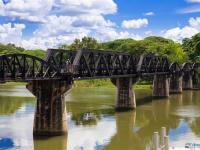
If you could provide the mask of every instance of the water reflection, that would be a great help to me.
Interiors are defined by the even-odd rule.
[[[135,111],[121,113],[117,113],[114,111],[115,97],[115,89],[74,89],[66,98],[67,109],[68,113],[67,119],[68,125],[68,136],[62,136],[51,138],[41,138],[33,139],[32,134],[32,130],[34,111],[34,97],[16,97],[2,96],[2,88],[0,91],[0,149],[12,148],[15,149],[54,150],[80,150],[99,150],[103,149],[108,150],[119,150],[123,149],[128,150],[130,149],[145,150],[146,146],[151,145],[153,132],[158,131],[164,126],[167,128],[167,133],[170,137],[170,145],[183,147],[185,143],[190,142],[200,143],[200,99],[199,101],[200,91],[186,91],[182,94],[172,95],[167,99],[157,99],[156,101],[150,102],[151,91],[136,91],[136,95],[140,105],[139,104]],[[24,91],[21,89],[21,93],[16,95],[23,95]],[[146,99],[149,103],[143,103]],[[9,88],[5,91],[9,93]],[[17,91],[12,89],[11,91]]]
[[[136,111],[132,111],[134,112],[118,113],[115,114],[117,131],[117,133],[111,139],[109,144],[104,147],[105,150],[123,150],[121,149],[129,150],[136,149],[140,150],[141,149],[145,149],[146,145],[145,147],[144,141],[134,129],[138,127],[135,126],[136,118]]]
[[[7,149],[10,149],[14,147],[14,141],[13,143],[12,139],[8,138],[3,138],[1,139],[0,140],[0,149],[2,150],[5,149],[3,150]]]
[[[96,125],[86,124],[75,125],[74,122],[69,121],[68,143],[68,149],[71,150],[75,149],[80,150],[78,149],[85,150],[91,150],[95,149],[98,150],[102,149],[105,145],[109,144],[111,137],[115,135],[116,133],[116,129],[115,118],[112,116],[109,116],[105,117],[101,117],[101,118],[97,123]]]
[[[25,97],[19,97],[3,96],[4,97],[0,96],[0,115],[11,115],[17,112],[17,110],[23,107],[23,105],[28,104],[33,105],[34,103],[34,98],[32,97],[33,98],[27,97],[29,98]]]
[[[67,150],[67,136],[56,136],[58,137],[44,138],[45,137],[35,138],[34,141],[34,150]]]

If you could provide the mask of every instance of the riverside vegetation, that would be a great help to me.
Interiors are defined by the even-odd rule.
[[[81,39],[75,39],[73,43],[69,45],[65,44],[60,46],[59,48],[67,50],[87,49],[96,49],[116,51],[126,52],[133,53],[152,53],[158,55],[166,56],[171,62],[177,61],[178,63],[200,61],[200,33],[199,33],[190,38],[183,39],[182,44],[176,42],[172,40],[168,39],[162,37],[154,36],[147,37],[142,40],[126,39],[120,39],[112,41],[101,43],[97,42],[97,40],[93,38],[89,37],[84,37]],[[5,45],[0,43],[0,55],[4,54],[17,53],[22,53],[36,56],[44,59],[46,51],[41,49],[32,50],[28,50],[21,47],[18,47],[13,44],[9,44]],[[75,87],[102,87],[113,88],[113,86],[109,79],[99,79],[95,80],[81,81],[75,82]],[[136,88],[151,88],[151,83],[147,81],[140,81],[136,86]],[[7,85],[26,84],[24,83],[5,83]]]

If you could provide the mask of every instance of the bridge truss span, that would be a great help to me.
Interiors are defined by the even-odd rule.
[[[35,80],[58,79],[65,80],[69,77],[74,80],[82,80],[104,78],[114,78],[129,77],[133,78],[135,77],[146,78],[152,77],[157,74],[160,75],[166,75],[170,76],[175,75],[182,76],[188,76],[192,73],[195,74],[200,66],[198,62],[193,64],[187,63],[180,65],[175,62],[170,65],[169,61],[166,57],[162,56],[157,56],[153,54],[133,54],[124,52],[120,52],[99,50],[91,50],[87,49],[75,50],[48,49],[46,56],[44,60],[37,57],[25,54],[9,54],[0,56],[0,82],[15,81],[30,81]]]
[[[1,82],[14,81],[27,81],[38,80],[55,79],[60,78],[59,75],[59,71],[52,65],[41,59],[37,57],[25,54],[9,54],[5,55],[1,55],[0,58],[0,80]]]
[[[122,52],[109,51],[99,50],[89,50],[85,49],[72,51],[61,50],[49,49],[47,54],[46,61],[54,64],[58,69],[59,67],[61,72],[68,72],[72,71],[74,75],[75,80],[91,79],[98,78],[111,78],[126,77],[145,76],[152,75],[156,73],[159,74],[167,74],[169,71],[169,62],[167,58],[160,56],[156,56],[152,54],[133,54]]]
[[[141,74],[141,75],[145,76],[146,75],[163,74],[168,74],[169,72],[169,62],[167,58],[165,57],[160,56],[156,56],[153,54],[148,54],[144,56],[142,63],[141,69],[139,70]]]

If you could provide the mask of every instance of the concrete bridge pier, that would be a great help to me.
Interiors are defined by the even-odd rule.
[[[50,80],[36,80],[31,82],[31,83],[27,85],[27,89],[37,98],[35,109],[34,123],[33,128],[33,135],[36,136],[47,136],[62,135],[67,133],[67,126],[66,113],[65,102],[64,93],[70,89],[72,84],[68,81]]]
[[[135,93],[133,89],[133,84],[137,82],[137,79],[130,78],[126,77],[127,78],[122,78],[112,79],[111,81],[116,85],[117,89],[117,95],[115,109],[119,111],[122,111],[134,109],[136,108],[136,104]]]
[[[190,74],[185,74],[187,75],[183,75],[182,84],[183,91],[184,90],[192,90],[193,88],[193,84],[192,75]]]
[[[182,76],[172,76],[170,79],[170,93],[174,94],[181,93],[182,93]]]
[[[156,74],[154,77],[153,84],[153,90],[152,95],[155,97],[168,97],[169,95],[169,80],[168,75],[160,75]]]

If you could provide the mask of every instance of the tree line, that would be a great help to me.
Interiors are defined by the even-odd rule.
[[[188,62],[200,61],[200,32],[192,37],[183,39],[182,44],[176,42],[172,40],[168,39],[162,37],[154,36],[147,37],[142,40],[135,40],[130,38],[126,39],[119,39],[107,42],[99,43],[96,39],[89,37],[84,37],[81,39],[75,39],[73,43],[69,45],[65,44],[60,46],[59,48],[68,50],[87,49],[95,49],[106,50],[117,51],[133,53],[152,53],[156,55],[160,55],[165,56],[172,62],[176,61],[177,62],[179,63]],[[45,56],[46,51],[41,49],[32,50],[28,50],[21,47],[18,47],[13,44],[0,44],[0,55],[2,54],[15,53],[23,53],[36,56],[42,58],[46,57]]]
[[[45,56],[46,51],[42,50],[43,49],[29,50],[25,49],[21,47],[18,47],[14,44],[6,44],[8,45],[2,44],[0,42],[0,55],[7,54],[18,53],[22,53],[31,55],[36,56],[40,58],[44,58]]]

